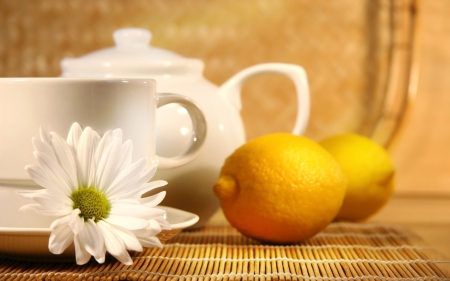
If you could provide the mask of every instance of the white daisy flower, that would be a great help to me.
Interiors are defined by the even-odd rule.
[[[171,229],[169,224],[164,218],[166,212],[155,207],[165,198],[165,191],[144,199],[140,197],[148,191],[167,184],[165,181],[148,182],[156,172],[156,165],[146,168],[148,159],[142,158],[135,162],[131,163],[132,147],[131,139],[122,144],[122,130],[107,131],[102,138],[88,126],[83,131],[78,123],[73,123],[66,141],[55,133],[47,133],[40,129],[40,139],[33,138],[34,154],[40,166],[25,166],[32,179],[45,189],[30,191],[20,191],[19,195],[34,200],[33,204],[24,205],[20,210],[32,210],[41,215],[61,217],[53,222],[50,227],[52,231],[49,241],[49,250],[54,254],[60,254],[74,241],[77,264],[86,264],[92,256],[100,263],[104,263],[106,251],[123,263],[131,266],[133,262],[127,250],[142,251],[144,247],[163,247],[156,235],[163,229]]]

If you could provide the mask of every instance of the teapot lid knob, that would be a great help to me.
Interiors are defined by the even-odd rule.
[[[139,28],[124,28],[116,30],[113,34],[113,36],[116,46],[120,48],[125,47],[125,48],[130,47],[147,47],[149,44],[152,36],[151,32],[145,29]]]

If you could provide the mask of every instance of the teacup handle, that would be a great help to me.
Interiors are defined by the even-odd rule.
[[[279,74],[284,75],[291,79],[295,85],[297,96],[297,102],[298,104],[296,121],[292,133],[294,134],[301,135],[306,129],[309,120],[310,112],[310,96],[306,72],[302,67],[293,64],[279,63],[266,63],[260,64],[245,69],[236,74],[223,84],[220,88],[219,93],[227,98],[236,106],[238,110],[241,110],[241,98],[240,96],[243,85],[250,79],[256,76],[264,74]]]
[[[167,169],[177,167],[186,164],[194,159],[199,153],[206,138],[207,129],[206,120],[200,108],[192,100],[187,97],[180,95],[168,93],[158,93],[158,101],[157,108],[172,103],[177,103],[186,109],[191,118],[192,122],[193,132],[190,146],[185,153],[174,157],[166,157],[158,156],[158,169]]]

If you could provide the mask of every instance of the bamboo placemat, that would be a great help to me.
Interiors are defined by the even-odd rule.
[[[405,229],[383,224],[332,223],[329,227],[314,237],[302,243],[293,245],[276,245],[264,244],[243,236],[232,227],[225,225],[210,225],[200,230],[182,232],[166,243],[162,249],[150,248],[141,253],[134,253],[134,265],[125,266],[114,260],[107,260],[103,265],[92,262],[80,267],[74,263],[35,263],[11,260],[0,257],[0,280],[18,281],[39,280],[87,280],[91,281],[104,280],[131,280],[135,281],[152,280],[317,280],[450,280],[448,268],[450,261],[438,260],[435,250],[424,245],[419,237]]]

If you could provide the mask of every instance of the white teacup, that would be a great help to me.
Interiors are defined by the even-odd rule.
[[[30,189],[34,185],[24,167],[37,164],[33,154],[32,137],[39,137],[39,128],[57,133],[65,139],[72,124],[77,121],[83,128],[89,126],[101,135],[107,131],[122,128],[124,140],[133,140],[133,161],[146,156],[149,160],[149,164],[158,163],[158,169],[173,168],[190,162],[198,155],[206,136],[206,123],[202,111],[190,100],[184,96],[173,94],[156,94],[156,81],[149,79],[106,79],[62,78],[0,78],[0,213],[5,215],[0,216],[0,226],[16,227],[20,225],[30,227],[42,226],[42,222],[30,221],[17,211],[24,202],[14,191],[19,188]],[[155,128],[156,108],[173,102],[185,107],[191,118],[195,129],[190,146],[185,153],[169,158],[156,155],[156,135]]]

